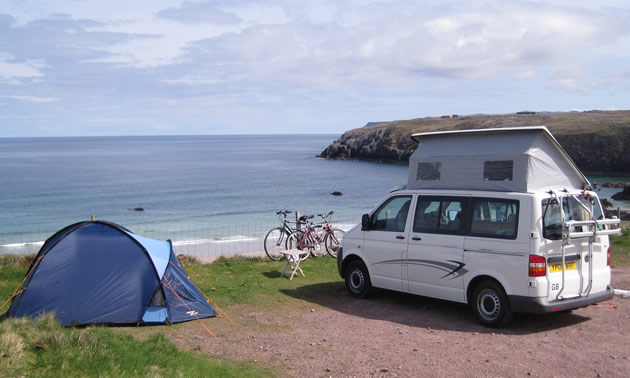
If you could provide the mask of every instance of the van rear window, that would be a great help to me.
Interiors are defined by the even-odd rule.
[[[562,197],[562,201],[563,211],[567,221],[584,221],[592,219],[604,219],[601,207],[598,201],[594,201],[592,205],[581,196],[575,196],[571,195]],[[560,207],[557,200],[549,199],[542,200],[543,224],[543,237],[550,240],[558,240],[562,239],[562,235],[563,225]],[[581,231],[587,231],[587,226],[581,226],[585,229]],[[593,216],[589,213],[592,206]],[[571,231],[580,231],[574,229]]]
[[[517,235],[519,208],[519,201],[488,198],[472,198],[472,214],[470,226],[470,234],[474,236],[479,236],[510,239],[515,239]]]

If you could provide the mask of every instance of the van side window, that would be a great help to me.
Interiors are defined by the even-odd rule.
[[[391,198],[385,203],[372,215],[370,229],[373,230],[400,232],[404,232],[408,213],[412,196],[397,196]]]
[[[463,233],[464,227],[464,223],[462,217],[466,199],[457,197],[427,197],[423,196],[419,198],[415,214],[413,229],[414,232],[425,233],[436,233],[459,234]]]
[[[473,198],[471,207],[472,213],[470,231],[471,236],[480,236],[496,238],[512,239],[516,239],[517,235],[517,231],[519,210],[519,203],[515,200],[507,200],[491,198]]]

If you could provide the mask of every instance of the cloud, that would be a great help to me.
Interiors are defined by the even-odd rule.
[[[520,81],[528,81],[533,80],[538,78],[539,76],[538,72],[537,72],[533,70],[529,70],[527,71],[523,71],[516,74],[516,79]]]
[[[0,83],[4,82],[8,84],[18,85],[23,83],[25,79],[41,78],[45,75],[40,70],[45,66],[39,61],[33,60],[29,60],[22,62],[16,62],[14,57],[12,55],[4,53],[0,53]]]
[[[482,1],[324,0],[318,2],[245,0],[131,2],[120,0],[90,3],[61,0],[34,7],[29,1],[0,5],[0,23],[0,90],[15,119],[35,107],[46,110],[47,117],[62,125],[74,118],[78,126],[90,119],[106,120],[125,119],[124,125],[161,122],[203,130],[210,121],[225,124],[230,131],[239,124],[251,127],[255,118],[267,119],[269,125],[292,130],[288,120],[302,124],[301,116],[317,118],[324,113],[339,125],[349,118],[396,119],[441,111],[457,113],[487,111],[482,105],[517,100],[504,94],[506,86],[518,89],[519,105],[534,109],[537,100],[546,107],[577,106],[575,101],[559,99],[581,96],[580,108],[606,108],[611,96],[627,97],[630,36],[628,6],[620,0],[595,4],[576,4],[567,0],[534,1]],[[603,104],[588,102],[605,92],[608,98]],[[33,103],[39,99],[55,99],[57,103]],[[462,103],[466,109],[449,109]]]
[[[229,33],[201,41],[190,43],[182,58],[188,61],[201,62],[202,71],[212,76],[234,76],[237,72],[249,82],[303,86],[318,88],[338,88],[348,85],[375,85],[389,87],[408,86],[420,80],[439,78],[450,80],[494,80],[504,72],[520,68],[519,80],[533,79],[539,67],[549,66],[586,55],[589,49],[612,44],[619,34],[626,33],[623,24],[624,18],[598,12],[522,3],[491,3],[482,9],[477,5],[430,5],[414,3],[395,3],[399,6],[369,5],[337,10],[346,17],[352,16],[352,22],[342,23],[343,17],[312,23],[254,24],[238,32]]]
[[[16,100],[33,103],[46,103],[55,102],[59,100],[59,98],[52,97],[48,97],[26,96],[20,96],[2,95],[4,96],[0,96],[0,97],[10,99]]]
[[[184,2],[181,7],[164,9],[158,12],[156,16],[183,23],[206,23],[222,25],[236,24],[242,21],[241,19],[233,13],[224,11],[218,8],[212,3],[198,3]]]
[[[587,95],[597,86],[596,84],[588,83],[586,78],[587,74],[583,69],[573,65],[569,65],[569,66],[559,69],[554,70],[549,76],[550,80],[550,85],[552,88],[570,92],[582,96]]]

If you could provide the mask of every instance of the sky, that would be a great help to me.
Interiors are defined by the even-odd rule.
[[[595,1],[566,0],[524,1],[463,0],[417,1],[395,0],[329,0],[310,1],[288,0],[185,0],[1,0],[0,5],[0,137],[69,136],[249,134],[337,134],[373,122],[458,114],[501,114],[521,111],[630,110],[630,4],[627,0]]]

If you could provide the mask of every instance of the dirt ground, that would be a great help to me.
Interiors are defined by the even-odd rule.
[[[516,314],[512,325],[502,329],[488,329],[477,324],[469,308],[464,305],[381,290],[367,300],[353,299],[340,284],[322,284],[318,289],[330,291],[330,296],[315,302],[309,300],[296,277],[296,289],[286,293],[290,297],[275,310],[267,311],[244,307],[230,309],[230,314],[239,325],[236,329],[225,319],[213,319],[205,321],[217,334],[217,338],[210,338],[196,322],[184,324],[168,335],[180,348],[236,360],[247,361],[274,369],[280,376],[310,377],[369,376],[459,377],[480,376],[510,376],[627,377],[630,373],[630,299],[616,296],[610,301],[568,312],[545,315]],[[630,291],[630,266],[622,269],[613,268],[613,286]],[[295,307],[286,305],[295,302]]]

